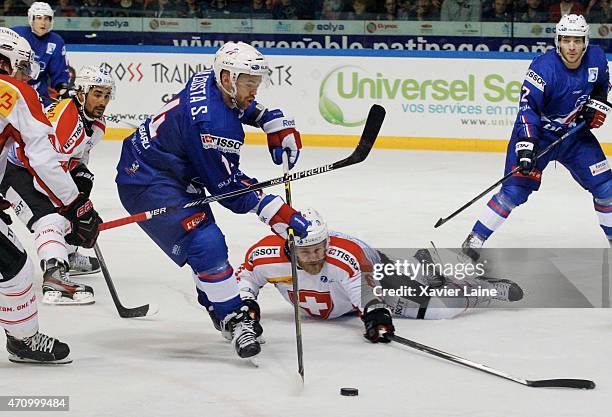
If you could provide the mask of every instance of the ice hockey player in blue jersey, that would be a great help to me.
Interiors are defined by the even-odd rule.
[[[602,126],[611,107],[607,100],[609,88],[608,62],[601,47],[589,44],[589,27],[583,16],[571,14],[562,17],[556,26],[555,49],[535,58],[528,69],[522,88],[519,110],[507,151],[505,169],[505,174],[518,166],[521,170],[505,182],[499,192],[492,197],[483,213],[462,245],[463,252],[473,259],[478,259],[480,249],[493,232],[498,229],[514,208],[526,202],[530,194],[539,189],[543,170],[551,160],[556,160],[565,166],[580,185],[592,194],[600,225],[612,245],[612,174],[606,157],[599,143],[591,130]],[[535,158],[536,154],[583,120],[585,128],[570,136],[541,158]]]
[[[160,207],[182,205],[209,193],[215,195],[243,188],[256,181],[240,171],[240,150],[244,142],[243,124],[260,127],[267,133],[269,149],[275,163],[280,164],[286,152],[291,167],[297,162],[301,146],[300,136],[295,127],[294,119],[286,116],[279,110],[269,110],[255,101],[258,88],[267,81],[268,65],[264,56],[249,44],[229,42],[217,51],[214,58],[213,68],[193,75],[181,92],[155,115],[147,120],[130,136],[124,140],[116,180],[122,205],[132,214]],[[221,323],[220,329],[225,337],[230,339],[240,358],[259,354],[260,348],[256,338],[262,331],[240,299],[238,285],[228,258],[228,250],[224,236],[216,223],[210,205],[181,210],[157,217],[139,224],[154,242],[180,267],[187,263],[192,270],[200,305],[213,313]],[[229,199],[220,200],[221,205],[236,213],[255,213],[278,234],[285,236],[290,225],[298,236],[306,236],[309,222],[277,196],[260,192],[251,192]]]
[[[28,11],[28,18],[29,26],[18,26],[11,28],[27,40],[34,52],[41,69],[39,76],[29,82],[42,98],[46,107],[50,104],[56,96],[64,96],[68,90],[70,76],[66,59],[66,51],[64,41],[57,33],[51,32],[53,25],[54,11],[47,2],[33,2]]]

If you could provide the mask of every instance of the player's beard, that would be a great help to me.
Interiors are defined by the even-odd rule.
[[[323,258],[322,260],[305,263],[307,262],[304,262],[298,261],[299,266],[306,272],[311,275],[316,275],[320,273],[323,268],[325,260]]]
[[[249,106],[255,99],[255,97],[253,96],[246,96],[248,97],[239,98],[241,99],[237,100],[237,107],[241,108],[239,109],[242,110],[246,110]]]

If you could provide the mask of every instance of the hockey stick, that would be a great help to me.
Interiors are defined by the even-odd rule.
[[[299,290],[297,268],[297,258],[295,246],[295,237],[293,228],[289,227],[288,230],[288,242],[290,254],[292,279],[293,299],[294,317],[296,341],[298,366],[298,371],[303,384],[304,380],[303,347],[300,313],[299,298]],[[290,206],[292,206],[291,188],[291,182],[287,180],[284,184],[285,186],[286,203]],[[287,155],[283,152],[283,163],[284,177],[288,179],[289,173],[288,159]]]
[[[447,217],[445,218],[439,218],[433,228],[437,228],[453,218],[495,188],[520,170],[520,167],[516,167],[505,175],[499,180],[465,204]],[[546,154],[554,147],[563,141],[568,137],[584,127],[585,123],[581,122],[558,139],[549,145],[541,152],[535,158],[536,161],[541,157]]]
[[[149,304],[148,304],[133,308],[128,308],[122,305],[118,297],[117,292],[98,244],[94,244],[94,250],[99,262],[105,280],[113,301],[120,317],[125,318],[133,318],[146,316],[150,308]]]
[[[330,164],[280,177],[250,185],[242,189],[233,191],[226,193],[207,197],[193,201],[182,206],[168,206],[138,213],[133,215],[102,223],[99,228],[100,231],[109,229],[137,222],[148,220],[156,216],[164,214],[183,208],[190,208],[196,206],[204,205],[224,199],[234,197],[273,186],[282,184],[287,181],[294,181],[346,167],[359,163],[366,159],[373,146],[385,116],[385,111],[383,107],[375,104],[370,109],[361,138],[357,146],[351,155],[344,159]]]
[[[536,380],[527,380],[510,375],[506,373],[455,355],[442,351],[396,335],[387,336],[393,341],[398,343],[421,351],[443,359],[491,374],[526,386],[533,387],[567,388],[584,389],[594,389],[596,385],[594,381],[581,379],[558,379]]]

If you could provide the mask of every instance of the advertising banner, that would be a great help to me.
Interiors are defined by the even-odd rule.
[[[309,56],[281,55],[277,52],[268,56],[271,67],[270,86],[259,91],[258,100],[270,108],[280,107],[287,113],[295,116],[300,131],[306,134],[329,136],[347,135],[356,136],[360,134],[369,107],[374,103],[382,104],[387,110],[387,117],[380,135],[400,139],[412,138],[441,139],[508,140],[517,112],[522,82],[530,61],[526,59],[478,59],[468,57],[464,54],[457,58],[438,58],[375,56]],[[212,54],[107,53],[69,52],[70,63],[77,69],[83,65],[98,62],[108,67],[118,84],[117,99],[109,105],[110,127],[132,127],[138,125],[149,115],[153,114],[181,90],[191,75],[212,65]],[[597,135],[602,142],[612,142],[612,123],[598,129]]]

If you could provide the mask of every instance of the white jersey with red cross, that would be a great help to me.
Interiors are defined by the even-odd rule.
[[[361,313],[362,306],[361,291],[362,272],[371,270],[373,262],[372,251],[367,250],[364,243],[353,237],[331,232],[329,244],[323,268],[319,274],[312,275],[298,267],[299,297],[299,305],[304,312],[314,317],[324,319],[332,319],[354,311]],[[252,294],[256,297],[263,286],[269,283],[273,284],[280,293],[288,302],[292,303],[294,295],[292,283],[291,263],[284,249],[285,240],[275,235],[264,237],[246,252],[244,263],[237,269],[236,273],[242,293],[247,292]]]

